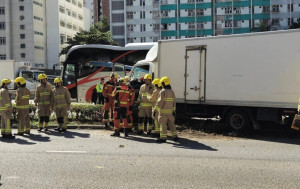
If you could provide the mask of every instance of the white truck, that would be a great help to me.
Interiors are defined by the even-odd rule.
[[[217,36],[202,38],[196,38],[160,41],[148,52],[146,59],[138,62],[134,65],[130,73],[131,79],[138,78],[147,73],[151,73],[155,78],[158,77],[168,76],[171,81],[171,85],[176,94],[177,108],[177,114],[182,113],[190,116],[213,117],[218,117],[222,120],[228,122],[232,128],[239,131],[248,129],[262,121],[267,121],[278,122],[286,118],[286,121],[290,121],[297,111],[297,106],[300,95],[300,30],[288,30],[286,31],[276,31],[225,36]]]
[[[0,61],[1,68],[0,71],[0,80],[7,78],[13,81],[14,81],[15,78],[21,76],[25,78],[26,80],[26,87],[28,87],[31,91],[35,90],[37,85],[39,84],[38,75],[42,73],[46,73],[44,71],[36,70],[30,70],[31,66],[32,65],[28,62],[16,62],[13,60],[6,60],[4,61]],[[10,86],[11,89],[16,89],[16,86],[13,82]]]

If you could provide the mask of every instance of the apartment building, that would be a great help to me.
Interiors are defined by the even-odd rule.
[[[288,29],[300,16],[300,0],[147,0],[111,0],[110,11],[111,9],[111,18],[110,22],[113,39],[121,45],[133,42],[153,42],[159,39],[172,39],[216,35],[237,34],[261,31],[263,27],[267,30],[277,30]]]
[[[47,34],[46,25],[45,4],[45,0],[0,0],[0,60],[13,60],[23,62],[30,62],[33,67],[44,67],[46,64],[47,60],[46,60],[47,42],[46,38]]]
[[[93,1],[94,9],[94,23],[95,23],[99,22],[102,17],[106,17],[109,21],[110,19],[110,0],[93,0],[94,2]]]

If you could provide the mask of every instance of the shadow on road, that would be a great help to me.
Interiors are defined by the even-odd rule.
[[[30,142],[26,140],[19,138],[16,137],[15,139],[6,139],[0,138],[1,143],[2,142],[9,143],[16,143],[22,145],[33,145],[37,143]]]
[[[49,139],[51,138],[47,136],[43,136],[39,134],[31,134],[29,135],[24,135],[23,137],[27,138],[34,141],[43,142],[48,142],[52,141]]]
[[[59,132],[50,130],[44,133],[46,133],[46,134],[60,137],[71,138],[79,137],[84,138],[90,138],[90,134],[82,133],[74,132],[69,130],[65,132]]]
[[[155,143],[155,139],[154,138],[146,137],[148,138],[142,137],[146,135],[142,135],[142,136],[131,133],[130,132],[129,137],[124,137],[124,139],[131,140],[139,142],[148,143]]]
[[[179,138],[178,142],[174,143],[172,143],[174,147],[187,149],[202,150],[214,151],[218,151],[218,150],[204,144],[200,143],[197,141],[192,140],[185,138]]]

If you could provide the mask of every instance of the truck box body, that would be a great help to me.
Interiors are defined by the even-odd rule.
[[[176,40],[160,41],[158,44],[158,64],[156,72],[158,77],[169,76],[178,101],[181,102],[187,101],[191,103],[231,105],[262,107],[291,108],[296,108],[300,94],[300,30],[290,30],[279,32],[270,32],[225,36]]]
[[[300,30],[288,30],[284,31],[279,31],[223,36],[183,39],[160,41],[148,52],[146,59],[138,62],[133,68],[130,74],[131,79],[138,78],[147,72],[151,73],[155,77],[169,76],[171,84],[176,96],[177,110],[181,113],[206,117],[212,117],[219,116],[222,120],[226,120],[235,130],[242,130],[249,127],[251,123],[256,124],[260,121],[281,121],[284,116],[289,123],[297,111],[297,106],[300,95]],[[155,48],[157,49],[155,58]]]

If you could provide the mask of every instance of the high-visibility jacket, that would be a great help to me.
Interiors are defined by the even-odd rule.
[[[51,84],[47,83],[45,84],[47,85],[41,84],[36,88],[34,103],[35,101],[35,104],[38,104],[38,113],[39,117],[46,116],[50,116],[51,112],[50,111],[51,103],[53,92],[52,93],[53,88]]]
[[[57,87],[54,89],[53,90],[53,95],[52,100],[53,106],[55,109],[62,108],[69,108],[69,107],[71,103],[71,97],[68,89],[67,88],[62,86],[63,87]]]
[[[112,94],[115,88],[115,84],[112,80],[108,80],[110,81],[105,82],[103,88],[103,96],[106,97],[113,97],[113,94]]]
[[[102,93],[103,91],[103,84],[99,83],[96,85],[97,94],[98,93]]]
[[[176,109],[176,104],[174,91],[171,89],[162,89],[160,93],[159,94],[157,102],[155,109],[159,112],[159,115],[172,115],[172,114]]]
[[[113,93],[113,94],[115,97],[115,103],[118,103],[120,107],[128,107],[128,106],[130,102],[131,96],[132,94],[130,88],[126,85],[122,85],[117,87],[116,88]]]
[[[12,110],[11,98],[10,97],[8,90],[5,88],[1,88],[0,91],[0,112],[3,111]]]
[[[133,106],[135,98],[135,91],[133,87],[129,85],[128,86],[130,93],[130,98],[128,100],[129,102],[129,106]]]
[[[145,107],[152,107],[152,103],[148,100],[147,96],[149,95],[153,95],[152,94],[154,90],[154,88],[151,82],[149,85],[143,84],[140,88],[138,99],[138,102],[140,102],[140,106]]]
[[[23,109],[29,109],[29,99],[31,94],[29,89],[25,87],[20,87],[22,88],[18,88],[16,92],[16,97],[15,99],[16,107],[18,110]]]

